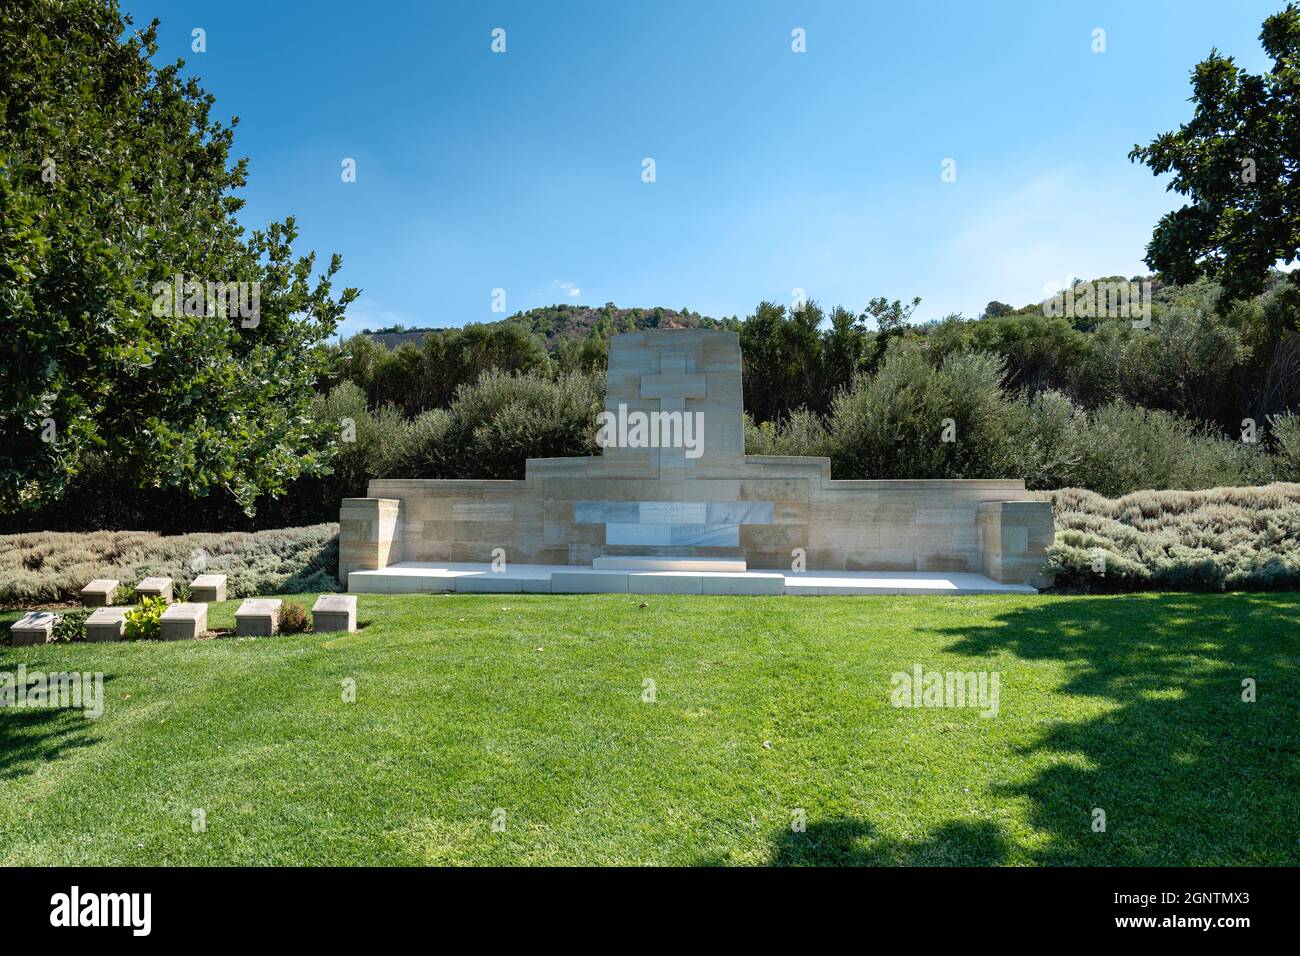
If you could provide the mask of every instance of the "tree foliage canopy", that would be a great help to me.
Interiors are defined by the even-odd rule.
[[[214,98],[180,73],[184,61],[155,67],[157,22],[133,33],[112,0],[0,0],[0,380],[0,509],[11,510],[55,500],[91,457],[105,458],[144,487],[176,488],[196,497],[223,490],[248,510],[258,495],[279,493],[294,477],[324,468],[329,451],[309,419],[313,388],[327,355],[318,347],[334,330],[356,290],[331,296],[331,279],[341,265],[337,255],[313,282],[314,255],[294,257],[295,226],[292,217],[246,235],[235,217],[244,202],[231,193],[245,184],[246,161],[229,162],[233,130],[210,117]],[[208,283],[237,284],[257,292],[258,313],[237,318],[213,298]],[[159,291],[179,278],[191,307],[159,307]]]
[[[1147,250],[1147,263],[1174,283],[1185,284],[1206,275],[1223,285],[1222,308],[1233,300],[1255,295],[1264,290],[1271,268],[1280,260],[1290,263],[1300,257],[1300,9],[1290,3],[1285,10],[1265,20],[1259,39],[1275,65],[1268,73],[1257,75],[1240,70],[1231,58],[1214,51],[1192,71],[1194,117],[1176,131],[1161,134],[1147,146],[1135,146],[1129,157],[1148,165],[1155,174],[1174,173],[1168,188],[1190,199],[1190,203],[1161,217]]]

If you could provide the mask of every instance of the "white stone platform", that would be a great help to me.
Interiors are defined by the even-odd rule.
[[[744,572],[748,570],[746,561],[742,559],[735,559],[700,557],[645,556],[629,556],[607,555],[596,557],[592,563],[592,568],[600,570],[646,571]]]
[[[961,572],[785,572],[777,570],[754,570],[743,572],[701,571],[626,571],[577,566],[510,564],[505,571],[493,572],[489,563],[400,562],[379,570],[352,571],[348,576],[348,590],[353,593],[567,593],[697,594],[890,595],[918,594],[959,595],[1004,593],[1035,594],[1037,589],[1023,584],[1002,584],[980,574]]]

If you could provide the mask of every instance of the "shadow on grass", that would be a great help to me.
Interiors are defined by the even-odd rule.
[[[1025,780],[1010,780],[993,788],[994,795],[1024,803],[1038,837],[1032,846],[1009,846],[1004,829],[989,821],[949,820],[917,840],[900,841],[880,835],[867,819],[810,820],[804,833],[782,830],[771,837],[771,865],[995,865],[1007,862],[1070,865],[1297,865],[1300,854],[1300,594],[1213,595],[1172,594],[1034,602],[1000,614],[984,626],[937,629],[947,652],[977,658],[1008,652],[1025,662],[1057,661],[1068,669],[1058,695],[1099,699],[1107,705],[1103,713],[1077,720],[1057,719],[1064,706],[1039,716],[1017,703],[1017,667],[990,662],[987,669],[1002,671],[1002,718],[1039,724],[1014,759],[1050,757],[1050,765]],[[1106,812],[1105,832],[1091,829],[1095,807]],[[1255,681],[1257,701],[1243,701],[1243,680]],[[727,859],[700,859],[700,865],[721,865]]]
[[[1057,693],[1101,699],[1110,705],[1104,714],[1077,721],[1047,722],[1024,754],[1051,754],[1053,764],[1025,782],[1006,783],[999,793],[1029,800],[1029,822],[1048,839],[1031,853],[1035,862],[1053,864],[1191,865],[1300,864],[1300,595],[1176,595],[1144,595],[1036,603],[999,615],[986,627],[941,629],[938,633],[957,639],[946,650],[975,657],[1007,650],[1025,661],[1063,661],[1071,671]],[[1003,675],[1002,714],[1034,719],[1016,706],[1015,670]],[[1092,832],[1094,807],[1106,812],[1106,832]],[[1243,702],[1243,680],[1256,682],[1257,702]]]
[[[18,706],[4,706],[0,697],[0,779],[14,779],[35,771],[43,764],[61,757],[73,750],[92,745],[96,742],[90,733],[92,720],[86,717],[84,707]],[[12,684],[21,673],[26,673],[27,687],[33,686],[37,674],[65,673],[76,668],[43,667],[14,657],[0,656],[0,684]],[[106,674],[103,678],[106,698],[108,685],[115,678]],[[11,651],[12,647],[0,647],[0,654]]]
[[[0,707],[0,779],[14,779],[35,771],[44,764],[62,757],[70,751],[91,745],[95,742],[89,733],[91,721],[80,708],[36,707]],[[7,665],[0,663],[0,671],[5,670]]]
[[[839,817],[809,823],[803,833],[787,829],[773,836],[770,866],[781,866],[976,866],[1001,864],[1007,859],[1008,847],[1001,828],[987,821],[951,821],[943,825],[927,838],[915,841],[897,841],[878,837],[872,823],[861,819]],[[730,862],[723,857],[706,857],[695,862],[699,866],[722,866]]]
[[[905,865],[914,866],[995,865],[1006,860],[1007,846],[1000,828],[987,821],[950,821],[941,826],[926,839],[914,841],[897,841],[874,837],[873,828],[867,821],[837,818],[808,824],[806,832],[785,832],[775,841],[771,866],[825,865],[834,866],[872,866]]]

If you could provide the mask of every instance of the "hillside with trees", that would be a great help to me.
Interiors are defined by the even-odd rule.
[[[660,307],[646,308],[619,308],[612,302],[598,308],[578,305],[558,304],[517,312],[503,320],[526,329],[530,335],[539,336],[548,350],[558,350],[565,340],[577,339],[606,338],[612,334],[652,329],[697,328],[718,328],[738,320],[719,320],[704,316],[685,308],[678,310]],[[403,344],[420,344],[426,335],[448,331],[436,328],[411,328],[398,325],[376,330],[364,329],[361,333],[390,349]]]
[[[923,324],[909,321],[919,301],[875,299],[860,311],[841,306],[825,309],[814,300],[795,312],[775,303],[762,302],[744,319],[691,316],[697,327],[731,328],[739,332],[744,363],[745,407],[756,423],[776,423],[802,409],[823,416],[856,377],[875,373],[892,342],[913,341],[936,367],[953,353],[984,352],[1001,362],[1001,386],[1032,397],[1044,391],[1060,392],[1082,408],[1096,408],[1116,399],[1147,408],[1179,414],[1207,428],[1234,433],[1248,417],[1261,423],[1300,404],[1300,311],[1292,304],[1290,276],[1274,270],[1259,294],[1218,308],[1222,288],[1206,278],[1185,286],[1165,284],[1157,277],[1104,277],[1077,285],[1098,289],[1114,283],[1150,283],[1150,323],[1106,315],[1056,315],[1044,301],[1016,307],[992,301],[978,319],[955,315]],[[419,344],[409,341],[389,350],[375,334],[361,334],[332,347],[336,361],[326,386],[349,380],[364,392],[372,409],[393,403],[409,415],[449,405],[457,389],[490,369],[555,376],[576,372],[599,373],[604,367],[609,330],[597,325],[579,337],[576,324],[551,324],[550,316],[570,314],[574,307],[556,306],[514,316],[499,322],[426,332]],[[622,309],[616,311],[644,323],[617,328],[617,332],[649,327],[654,310]]]

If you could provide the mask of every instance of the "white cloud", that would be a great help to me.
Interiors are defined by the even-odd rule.
[[[572,282],[555,280],[552,284],[570,298],[579,296],[582,290]]]

